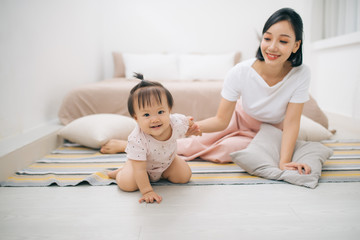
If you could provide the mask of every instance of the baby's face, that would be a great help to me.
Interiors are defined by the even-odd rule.
[[[168,106],[166,97],[162,96],[161,104],[156,102],[155,98],[151,98],[151,106],[146,106],[143,108],[139,108],[138,104],[134,104],[134,108],[135,114],[134,118],[137,122],[144,133],[148,134],[160,141],[164,141],[169,139],[171,137],[172,131],[170,124],[170,110]]]

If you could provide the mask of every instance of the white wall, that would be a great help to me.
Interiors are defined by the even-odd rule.
[[[7,138],[17,136],[41,127],[57,119],[57,112],[64,96],[71,88],[88,82],[92,82],[111,77],[113,72],[111,52],[115,50],[134,53],[163,52],[185,53],[189,52],[218,53],[241,51],[244,59],[253,57],[258,46],[257,33],[261,32],[264,23],[271,13],[282,7],[293,7],[301,14],[306,14],[306,1],[286,0],[175,0],[79,0],[75,1],[69,0],[0,0],[0,143]]]
[[[354,117],[360,118],[359,107],[359,69],[358,64],[359,44],[312,52],[310,42],[312,22],[311,11],[312,1],[282,0],[115,0],[51,0],[0,0],[0,143],[7,138],[18,136],[47,124],[57,119],[57,112],[64,96],[73,87],[111,77],[113,70],[111,52],[115,50],[136,53],[162,52],[183,53],[193,52],[210,53],[222,53],[236,51],[242,51],[244,60],[253,57],[258,46],[257,33],[261,32],[264,23],[271,13],[282,7],[292,7],[302,15],[305,29],[304,55],[306,63],[310,63],[314,73],[312,91],[323,109]],[[339,99],[346,102],[340,105]]]
[[[23,134],[36,128],[42,127],[52,121],[57,119],[57,111],[64,95],[73,87],[87,82],[91,82],[101,79],[103,74],[102,67],[102,39],[101,35],[102,17],[101,5],[99,1],[83,0],[57,0],[53,1],[39,0],[28,1],[24,0],[0,0],[0,142],[5,139]]]
[[[326,47],[322,47],[326,42],[318,42],[314,44],[314,48],[312,54],[312,65],[313,93],[319,104],[324,110],[350,117],[360,120],[360,63],[359,59],[360,53],[360,41],[356,43],[350,44]],[[358,39],[360,40],[360,33],[356,33],[359,35]],[[353,126],[356,127],[360,130],[360,126]]]
[[[323,30],[321,27],[324,20],[321,9],[324,3],[321,1],[313,1],[309,7],[309,12],[313,13],[308,16],[308,20],[313,23],[311,26],[311,36],[312,42],[309,47],[310,57],[309,65],[312,71],[312,77],[311,92],[316,99],[323,110],[353,118],[354,119],[360,121],[360,63],[359,59],[360,53],[360,32],[355,32],[340,36],[321,40]],[[360,126],[354,126],[354,128],[360,129]],[[360,5],[357,6],[360,10]]]

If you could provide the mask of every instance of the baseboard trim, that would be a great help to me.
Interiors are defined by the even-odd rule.
[[[334,135],[333,135],[332,139],[360,139],[360,119],[356,119],[351,117],[335,113],[325,111],[326,114],[329,120],[329,129],[334,130],[332,129],[336,130],[336,134]]]
[[[60,146],[63,141],[63,139],[57,135],[58,129],[60,129],[62,125],[54,124],[49,124],[52,126],[45,126],[46,130],[42,129],[41,131],[37,130],[37,134],[31,137],[31,141],[28,136],[17,136],[15,140],[18,139],[28,139],[19,146],[13,147],[14,144],[8,144],[7,142],[7,147],[3,142],[1,147],[5,146],[8,152],[4,152],[4,147],[1,152],[0,161],[0,181],[3,181],[13,174],[17,171],[27,166],[33,162],[43,157],[59,146]],[[13,138],[10,142],[14,142]],[[9,145],[12,145],[9,149]]]

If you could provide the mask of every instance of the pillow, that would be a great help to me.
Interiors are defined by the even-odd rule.
[[[235,52],[234,57],[234,65],[235,65],[241,62],[241,58],[242,56],[241,52]]]
[[[180,80],[223,80],[228,72],[234,65],[234,58],[235,54],[234,53],[230,54],[185,54],[179,56],[179,64]]]
[[[298,138],[298,140],[311,141],[319,141],[326,140],[330,138],[331,138],[332,134],[330,131],[318,123],[302,115],[301,117],[300,128]]]
[[[310,97],[309,101],[305,102],[302,114],[307,117],[320,124],[325,128],[328,129],[329,125],[327,116],[326,115],[320,108],[315,99],[310,95],[308,96]]]
[[[122,139],[126,140],[133,129],[136,125],[136,121],[132,118],[116,114],[94,114],[79,118],[73,121],[60,130],[58,134],[62,137],[72,142],[80,144],[87,147],[94,148],[99,148],[109,140],[112,139]]]
[[[125,67],[125,74],[126,78],[132,78],[134,73],[135,72],[143,74],[145,79],[150,80],[156,81],[169,80],[178,80],[179,78],[178,63],[178,59],[176,55],[170,54],[123,54],[123,56]]]
[[[114,73],[114,78],[124,78],[125,76],[125,67],[123,57],[121,53],[122,52],[113,52],[112,55],[113,55]]]
[[[318,142],[313,142],[297,141],[294,151],[292,161],[307,164],[311,167],[311,174],[299,174],[297,170],[280,170],[278,166],[280,157],[282,131],[271,125],[267,124],[262,124],[260,130],[246,149],[239,151],[230,154],[234,163],[235,163],[250,174],[269,179],[282,180],[294,184],[311,188],[315,188],[321,175],[322,165],[332,154],[332,150],[329,148]]]

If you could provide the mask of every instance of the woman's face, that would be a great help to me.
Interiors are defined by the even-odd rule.
[[[291,53],[295,53],[299,49],[301,40],[296,41],[296,36],[291,24],[285,20],[276,23],[271,26],[263,35],[262,41],[260,46],[262,54],[266,63],[269,64],[284,64],[287,60],[290,57]]]

